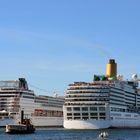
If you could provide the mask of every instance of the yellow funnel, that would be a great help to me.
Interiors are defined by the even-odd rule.
[[[106,74],[108,78],[115,78],[116,80],[117,72],[117,62],[116,64],[114,59],[110,59],[108,64],[107,65]]]

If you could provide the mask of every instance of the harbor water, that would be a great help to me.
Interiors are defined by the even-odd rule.
[[[140,140],[140,129],[115,129],[97,130],[67,130],[62,128],[60,129],[54,128],[50,129],[52,128],[37,129],[35,133],[33,134],[16,134],[12,135],[8,134],[5,133],[4,129],[0,128],[0,139],[3,140],[98,140],[102,139],[98,137],[100,133],[104,131],[108,132],[109,136],[106,140]]]

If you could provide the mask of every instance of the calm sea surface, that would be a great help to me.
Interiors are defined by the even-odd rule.
[[[37,129],[35,133],[33,134],[29,134],[15,135],[5,134],[4,129],[1,129],[0,127],[0,140],[102,140],[98,138],[99,133],[104,131],[105,130],[66,130],[62,128],[60,129],[55,128],[51,129],[50,128],[42,129]],[[108,132],[109,136],[106,140],[140,140],[140,129],[106,129],[105,131]]]

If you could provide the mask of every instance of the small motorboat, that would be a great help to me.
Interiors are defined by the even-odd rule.
[[[99,135],[99,138],[107,138],[108,137],[108,133],[104,131],[105,132],[101,132]]]
[[[6,128],[5,132],[11,134],[25,134],[34,133],[35,132],[35,128],[31,123],[30,119],[24,119],[24,113],[25,112],[21,111],[21,122],[20,123],[15,125],[11,125],[7,124],[6,127]]]

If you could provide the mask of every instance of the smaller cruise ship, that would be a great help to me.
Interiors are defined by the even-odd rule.
[[[24,114],[25,118],[29,118],[34,126],[47,127],[62,127],[63,125],[63,111],[62,109],[64,101],[64,97],[54,96],[55,97],[50,96],[40,95],[35,95],[34,91],[30,90],[28,87],[27,81],[23,78],[18,78],[20,79],[13,81],[15,80],[5,81],[0,81],[0,126],[4,126],[7,124],[15,124],[19,123],[21,116],[21,110],[24,110]]]
[[[75,82],[69,85],[66,92],[65,98],[65,102],[63,107],[64,119],[64,127],[68,129],[100,129],[112,127],[122,128],[126,127],[127,128],[140,128],[140,95],[139,80],[137,75],[135,73],[132,77],[132,80],[123,80],[123,76],[121,75],[117,75],[117,64],[114,59],[111,59],[107,65],[107,70],[106,75],[94,75],[94,79],[93,82]]]

